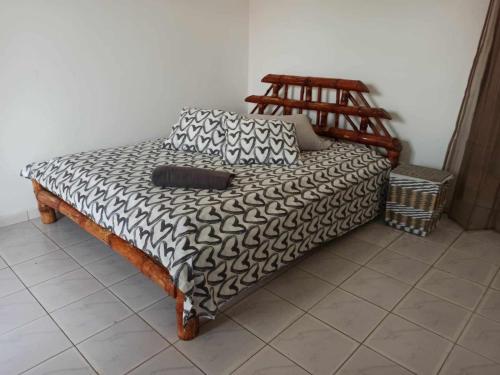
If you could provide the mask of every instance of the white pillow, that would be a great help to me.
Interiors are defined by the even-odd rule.
[[[308,116],[304,114],[282,115],[271,115],[249,114],[244,116],[251,118],[264,119],[279,120],[295,124],[296,134],[300,150],[305,151],[317,151],[326,149],[330,147],[334,141],[320,137],[314,132],[313,127]]]
[[[168,138],[164,141],[164,147],[168,149],[203,153],[213,155],[222,156],[222,148],[225,142],[225,132],[223,126],[223,118],[226,116],[230,118],[238,118],[238,114],[221,110],[207,110],[195,108],[185,108],[181,111],[178,123],[173,126],[172,132]]]
[[[301,164],[299,159],[300,153],[295,132],[295,127],[293,124],[278,120],[254,119],[242,117],[232,119],[226,117],[224,123],[226,136],[226,140],[223,152],[223,157],[226,164],[268,164],[291,165]]]

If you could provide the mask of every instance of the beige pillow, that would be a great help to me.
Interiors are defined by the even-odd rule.
[[[333,141],[319,137],[314,131],[312,125],[308,116],[304,114],[282,115],[269,115],[253,114],[243,115],[249,118],[279,120],[295,124],[296,135],[299,147],[301,151],[315,151],[327,149],[331,146],[332,142]]]

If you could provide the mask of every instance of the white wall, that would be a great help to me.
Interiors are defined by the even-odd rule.
[[[244,111],[243,99],[248,93],[261,93],[265,87],[258,81],[267,72],[361,79],[373,88],[372,102],[393,112],[395,119],[391,124],[398,136],[412,145],[404,149],[413,162],[440,167],[453,129],[486,12],[488,0],[248,0],[201,0],[49,0],[3,0],[0,4],[0,225],[26,219],[26,211],[35,207],[29,181],[18,177],[19,170],[29,162],[68,153],[136,142],[145,139],[167,135],[182,106],[195,105]]]
[[[0,225],[27,219],[26,210],[35,207],[30,182],[19,177],[19,170],[29,162],[68,153],[136,142],[149,138],[167,136],[182,106],[192,105],[244,110],[243,100],[247,91],[248,33],[248,2],[244,0],[167,0],[125,0],[117,1],[95,0],[54,0],[48,1],[2,0],[0,7]]]
[[[396,134],[404,141],[412,143],[405,146],[403,158],[419,164],[437,167],[441,167],[450,137],[454,127],[479,39],[489,0],[258,0],[250,0],[249,91],[255,94],[263,92],[264,86],[259,82],[261,77],[267,73],[276,73],[360,79],[373,88],[372,102],[391,111],[395,119],[390,123]]]

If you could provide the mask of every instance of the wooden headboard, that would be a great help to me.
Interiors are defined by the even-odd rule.
[[[244,101],[256,104],[251,113],[292,114],[294,109],[299,113],[306,112],[313,121],[315,132],[320,135],[351,141],[382,149],[384,149],[394,168],[398,163],[401,150],[401,144],[397,138],[391,136],[381,120],[391,119],[390,114],[383,109],[371,107],[362,94],[370,92],[363,82],[356,80],[269,74],[263,78],[262,82],[271,84],[264,95],[250,95]]]

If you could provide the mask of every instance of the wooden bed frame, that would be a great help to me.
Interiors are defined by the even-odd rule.
[[[397,138],[392,137],[382,122],[382,119],[391,119],[390,114],[383,109],[371,107],[363,94],[370,91],[362,81],[341,79],[268,74],[260,81],[271,84],[263,96],[256,95],[248,96],[245,100],[250,103],[255,103],[252,113],[264,114],[269,106],[274,107],[266,113],[275,114],[281,109],[281,114],[287,115],[292,114],[294,109],[299,113],[307,112],[315,115],[316,119],[314,129],[317,134],[337,139],[341,139],[379,148],[385,149],[385,153],[394,167],[397,166],[401,150],[401,144]],[[334,98],[333,102],[328,102],[329,98]],[[299,90],[298,99],[294,98]],[[329,121],[331,118],[333,114],[333,121]]]
[[[294,107],[300,114],[305,110],[315,111],[317,115],[315,130],[319,135],[356,142],[385,149],[394,167],[397,164],[401,147],[398,140],[391,136],[379,119],[390,119],[390,115],[382,109],[370,107],[361,93],[369,91],[361,81],[280,75],[266,75],[261,81],[272,84],[264,96],[248,96],[245,101],[258,104],[252,112],[264,113],[268,106],[275,106],[271,113],[276,114],[279,108],[283,108],[283,114],[291,114]],[[180,339],[189,340],[197,336],[199,329],[199,320],[197,316],[192,317],[183,325],[184,295],[174,284],[168,270],[145,253],[96,223],[66,202],[47,190],[36,181],[32,180],[35,195],[42,223],[49,224],[57,220],[56,211],[67,217],[95,237],[105,243],[115,251],[124,257],[144,274],[164,289],[166,293],[176,299],[177,332]],[[322,102],[321,99],[327,89],[336,90],[335,103]],[[300,100],[292,99],[290,86],[300,86]],[[345,118],[351,129],[340,128],[341,115]],[[334,115],[333,126],[328,126],[327,121],[329,113]],[[360,117],[358,126],[350,117]],[[312,101],[313,89],[316,89],[316,101]],[[353,93],[357,94],[357,100]]]

